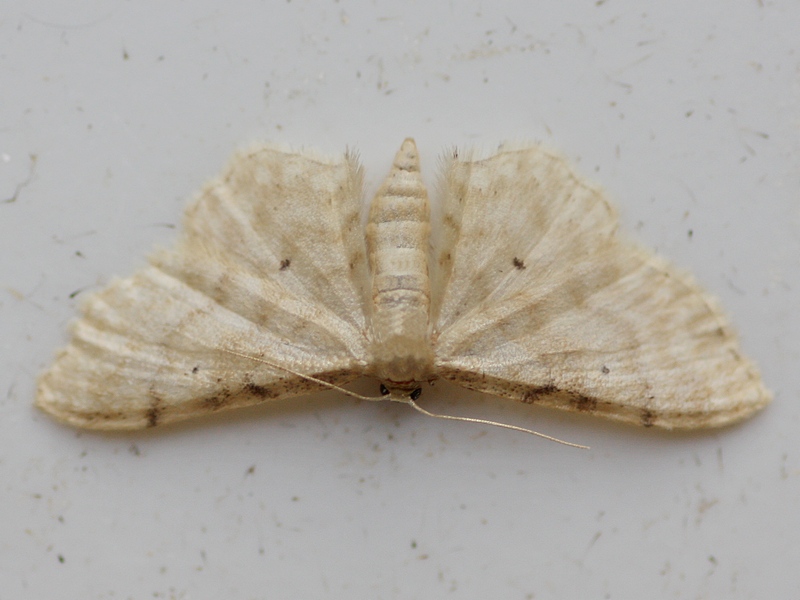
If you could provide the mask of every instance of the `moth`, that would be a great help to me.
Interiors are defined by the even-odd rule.
[[[521,402],[582,412],[649,427],[691,428],[723,426],[748,417],[772,399],[754,364],[745,357],[719,304],[685,273],[617,234],[618,216],[603,193],[577,175],[563,158],[539,146],[504,149],[486,158],[452,153],[445,157],[437,195],[442,209],[432,239],[430,208],[415,141],[405,139],[371,205],[365,231],[361,218],[363,175],[354,153],[333,159],[262,144],[236,154],[219,178],[209,182],[187,210],[177,246],[156,251],[143,269],[87,297],[71,330],[71,341],[38,381],[37,406],[73,426],[101,429],[137,429],[339,386],[363,376],[379,379],[385,399],[414,404],[424,384],[440,378],[477,391]]]

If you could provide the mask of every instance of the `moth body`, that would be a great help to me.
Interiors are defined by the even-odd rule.
[[[600,416],[647,427],[680,428],[718,427],[742,420],[768,404],[772,398],[755,365],[743,353],[724,310],[687,274],[619,235],[617,214],[601,190],[585,181],[559,156],[538,146],[506,148],[484,158],[454,151],[443,161],[437,194],[443,216],[435,223],[441,234],[432,246],[430,209],[415,142],[406,138],[372,204],[365,233],[361,225],[362,171],[352,153],[336,159],[259,144],[236,154],[221,176],[208,183],[187,210],[180,240],[152,256],[148,266],[86,298],[71,332],[71,342],[39,380],[37,406],[67,423],[97,429],[136,429],[340,386],[366,375],[381,380],[384,399],[413,404],[426,381],[439,378],[473,390],[521,402]]]
[[[420,162],[415,142],[409,138],[404,141],[395,158],[389,175],[376,194],[371,206],[366,231],[367,250],[371,274],[371,330],[372,375],[382,381],[390,392],[414,390],[433,373],[433,355],[428,337],[431,293],[428,265],[428,242],[430,234],[430,210],[427,191],[420,175]]]

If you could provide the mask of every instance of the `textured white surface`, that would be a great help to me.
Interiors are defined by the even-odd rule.
[[[798,191],[800,187],[800,85],[795,41],[800,9],[794,2],[673,2],[654,7],[610,0],[582,5],[557,2],[446,3],[252,2],[170,4],[9,2],[0,23],[0,199],[18,193],[15,202],[0,204],[0,321],[3,357],[0,366],[0,598],[293,597],[726,598],[790,597],[800,587],[800,450],[796,434],[800,413],[800,360]],[[776,401],[758,417],[734,429],[679,435],[601,423],[596,419],[483,400],[456,388],[439,386],[431,402],[443,410],[519,423],[593,447],[588,453],[510,433],[427,419],[403,406],[360,404],[329,392],[182,426],[132,435],[97,435],[61,426],[31,408],[36,374],[51,361],[82,291],[137,268],[154,243],[169,244],[187,197],[247,138],[314,144],[331,153],[350,143],[359,149],[374,190],[399,139],[413,134],[421,148],[493,143],[500,139],[541,139],[565,152],[608,190],[638,241],[693,272],[732,314],[747,354],[757,361]]]

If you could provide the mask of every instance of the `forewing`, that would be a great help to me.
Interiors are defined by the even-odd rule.
[[[581,180],[561,158],[536,147],[500,153],[484,160],[448,162],[443,180],[444,232],[434,260],[434,329],[432,334],[438,375],[472,389],[526,402],[588,412],[623,421],[668,428],[721,426],[741,419],[767,404],[771,397],[754,365],[744,356],[726,318],[715,301],[689,277],[666,262],[616,236],[617,216],[602,193]]]
[[[267,147],[256,147],[235,156],[221,177],[208,184],[186,213],[182,236],[174,249],[162,250],[150,258],[151,265],[87,298],[82,307],[82,317],[73,324],[71,341],[39,381],[37,404],[51,414],[76,426],[106,429],[141,428],[228,408],[296,395],[325,387],[298,376],[305,375],[340,384],[362,375],[366,362],[365,296],[367,283],[364,239],[360,225],[361,171],[351,156],[335,162]]]

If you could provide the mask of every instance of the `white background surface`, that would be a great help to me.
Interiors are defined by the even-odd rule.
[[[0,599],[260,598],[683,598],[790,598],[800,594],[799,290],[800,225],[800,4],[791,0],[411,2],[394,1],[56,2],[5,0],[0,17],[0,199],[0,229]],[[154,243],[170,243],[184,203],[238,146],[259,138],[340,153],[347,146],[359,148],[372,187],[383,177],[401,140],[410,135],[417,139],[427,180],[434,183],[438,154],[451,144],[491,146],[502,140],[541,140],[563,151],[618,201],[626,227],[638,240],[691,271],[723,301],[777,398],[762,415],[729,430],[673,435],[487,399],[441,385],[423,398],[429,408],[514,422],[593,447],[582,452],[503,430],[426,419],[404,406],[360,403],[329,393],[133,435],[102,435],[63,427],[31,407],[36,376],[66,339],[65,328],[84,292],[140,266]]]

